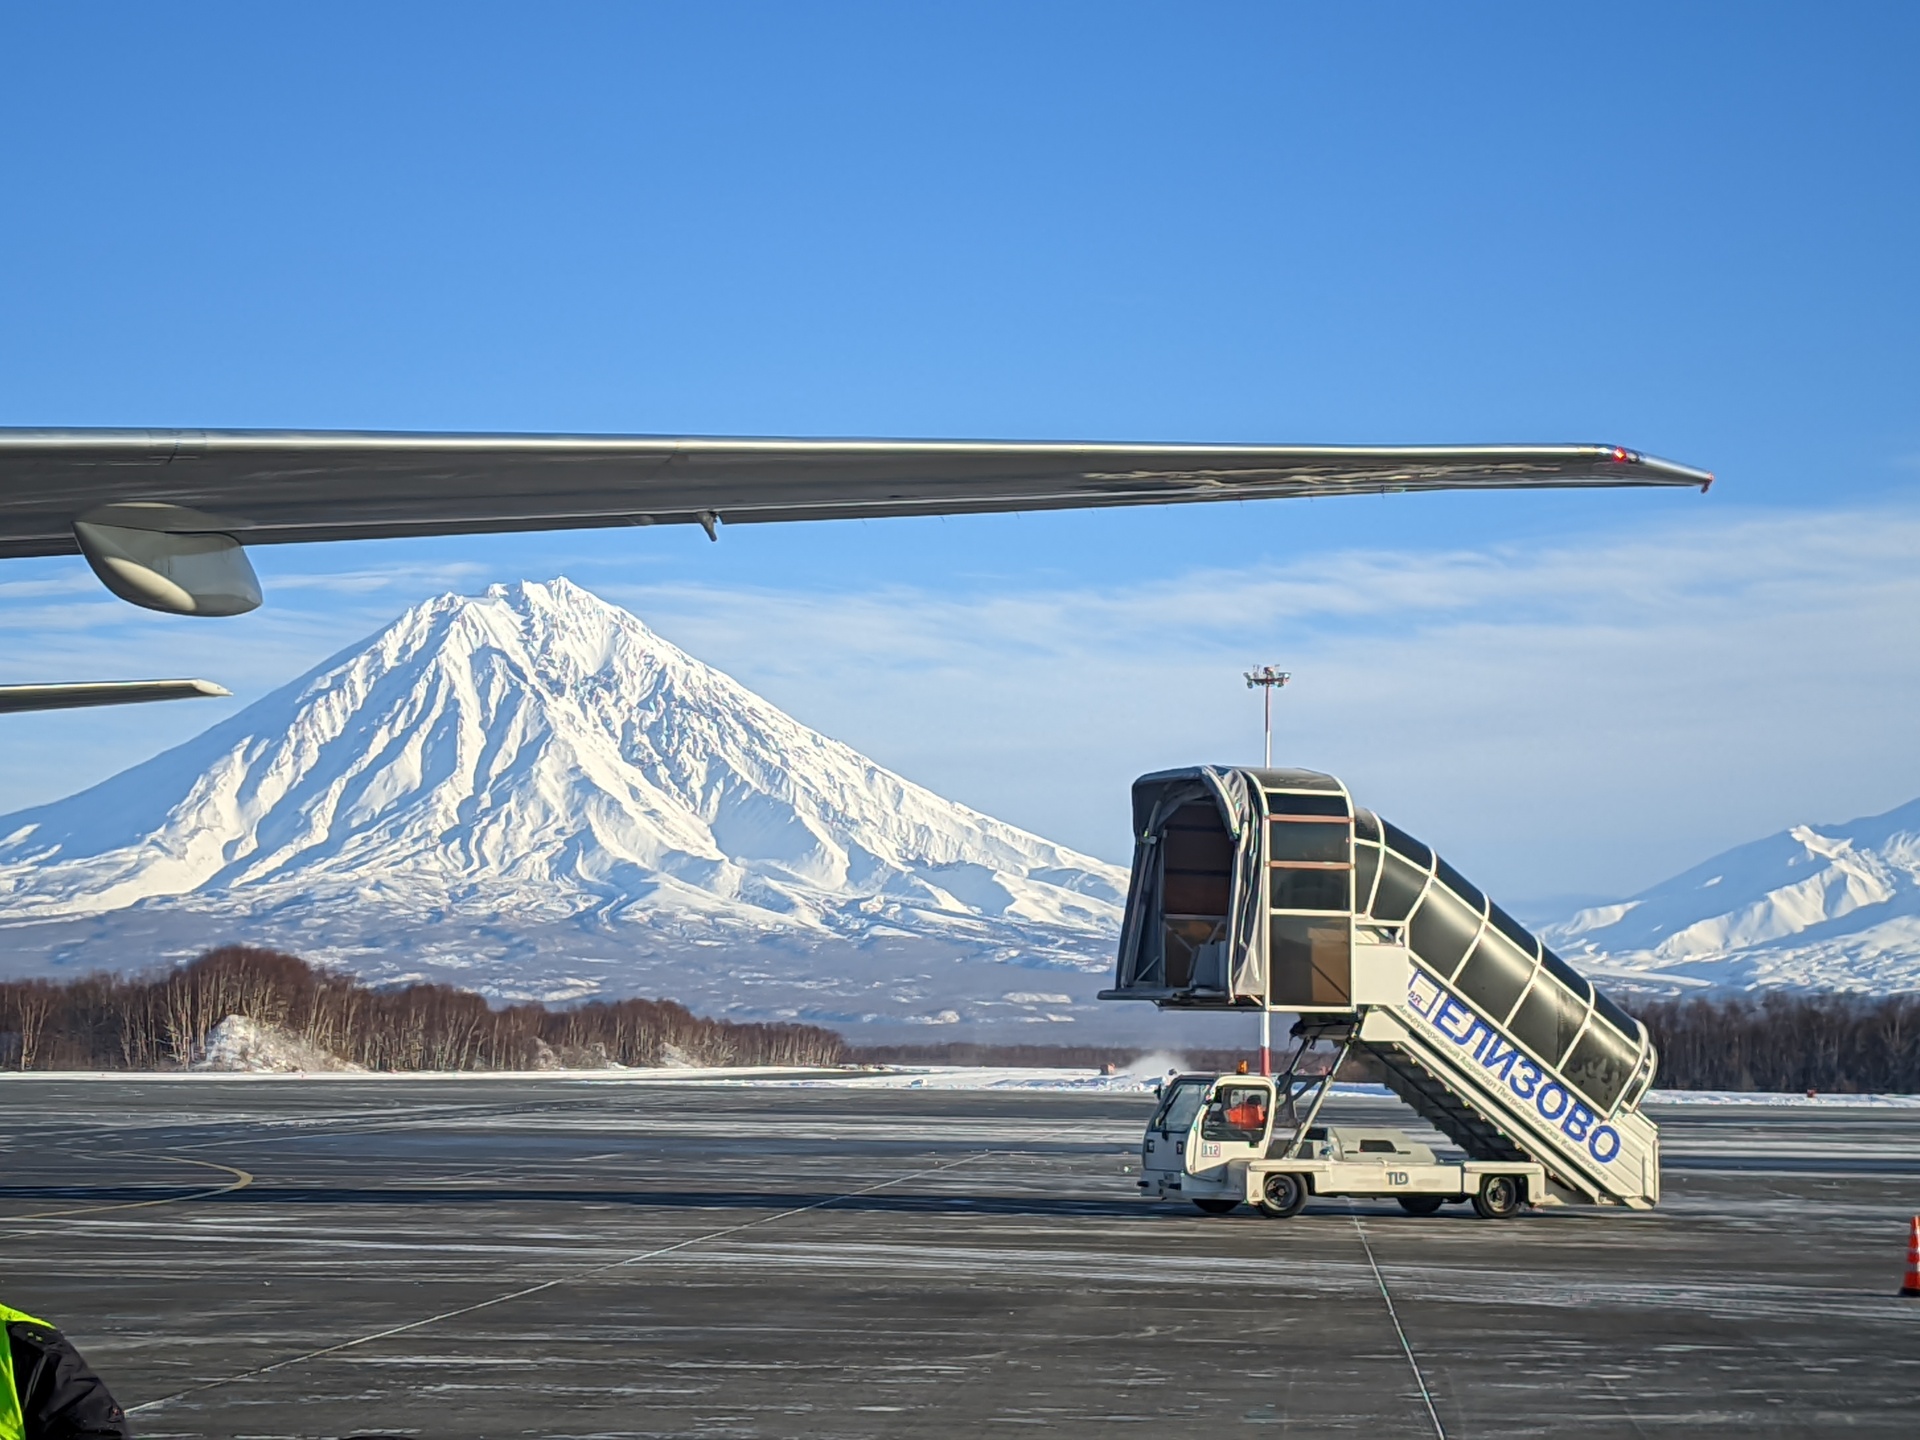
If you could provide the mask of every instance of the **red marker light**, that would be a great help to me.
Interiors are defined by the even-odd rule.
[[[1630,452],[1623,448],[1618,446],[1612,448],[1611,457],[1613,463],[1627,463],[1633,458]]]

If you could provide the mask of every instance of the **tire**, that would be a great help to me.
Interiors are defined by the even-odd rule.
[[[1195,1207],[1203,1213],[1212,1216],[1222,1216],[1230,1214],[1239,1207],[1240,1201],[1223,1198],[1196,1198],[1191,1201]]]
[[[1262,1198],[1257,1204],[1262,1213],[1272,1218],[1290,1218],[1300,1213],[1312,1193],[1304,1176],[1286,1172],[1276,1172],[1265,1177],[1262,1188]]]
[[[1397,1197],[1398,1203],[1408,1214],[1418,1216],[1430,1216],[1439,1212],[1445,1202],[1445,1197],[1434,1195],[1410,1195]]]
[[[1514,1177],[1502,1175],[1487,1175],[1483,1180],[1472,1201],[1476,1213],[1483,1219],[1507,1219],[1517,1214],[1524,1205],[1524,1191],[1520,1181]]]

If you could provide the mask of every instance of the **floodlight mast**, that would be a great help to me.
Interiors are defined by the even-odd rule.
[[[1263,709],[1264,767],[1270,769],[1272,765],[1271,735],[1272,697],[1275,689],[1284,687],[1292,678],[1291,672],[1283,671],[1272,665],[1264,665],[1246,673],[1245,678],[1248,688],[1260,688],[1263,694]],[[1260,1075],[1271,1076],[1271,1010],[1269,1004],[1263,1004],[1260,1015]]]
[[[1271,738],[1271,703],[1273,690],[1284,686],[1292,679],[1291,672],[1282,671],[1271,665],[1265,665],[1246,673],[1245,677],[1248,688],[1259,688],[1263,691],[1264,711],[1264,766],[1269,769],[1272,765]]]

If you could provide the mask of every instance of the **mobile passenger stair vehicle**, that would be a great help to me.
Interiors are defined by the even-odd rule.
[[[1503,1219],[1528,1205],[1591,1204],[1647,1209],[1659,1202],[1658,1128],[1638,1110],[1658,1065],[1647,1031],[1428,847],[1354,802],[1339,779],[1306,770],[1196,767],[1144,775],[1133,787],[1135,854],[1112,999],[1148,1000],[1165,1009],[1296,1014],[1296,1049],[1281,1076],[1179,1076],[1166,1085],[1143,1142],[1141,1191],[1150,1198],[1185,1199],[1214,1214],[1248,1203],[1275,1217],[1297,1214],[1313,1195],[1394,1195],[1411,1213],[1431,1213],[1450,1200],[1471,1200],[1481,1216]],[[1319,1125],[1318,1116],[1341,1062],[1354,1053],[1372,1058],[1390,1090],[1466,1154],[1453,1164],[1395,1130]]]

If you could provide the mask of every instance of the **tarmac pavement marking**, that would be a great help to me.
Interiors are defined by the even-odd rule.
[[[110,1158],[123,1158],[192,1165],[225,1172],[236,1178],[227,1184],[182,1195],[175,1195],[148,1200],[82,1207],[1,1217],[0,1224],[8,1224],[22,1221],[60,1219],[74,1216],[159,1206],[209,1198],[233,1192],[253,1184],[256,1177],[242,1169],[214,1162],[179,1156],[130,1155]]]

